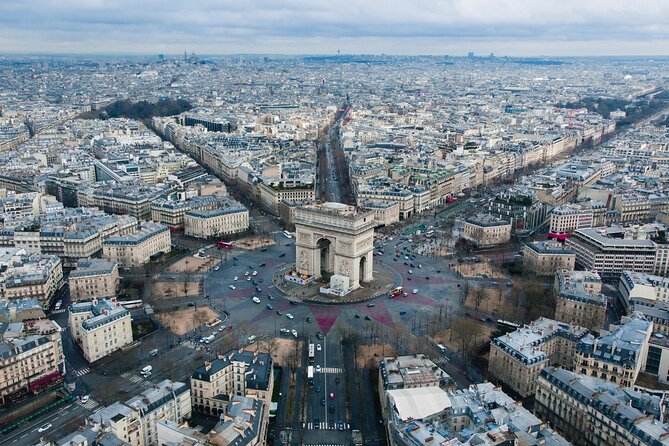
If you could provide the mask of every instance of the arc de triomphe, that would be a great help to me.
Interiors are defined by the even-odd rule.
[[[296,268],[298,273],[320,278],[325,274],[334,274],[349,277],[349,287],[354,289],[359,287],[361,282],[370,282],[373,278],[374,213],[341,203],[327,202],[326,203],[302,206],[294,210],[293,219],[296,229]]]

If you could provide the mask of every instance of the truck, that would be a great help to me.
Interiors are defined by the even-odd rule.
[[[214,335],[212,334],[208,336],[202,338],[201,342],[205,344],[209,344],[214,339]]]
[[[142,375],[146,376],[150,375],[152,371],[152,366],[150,365],[146,365],[148,366],[143,367],[140,372]]]

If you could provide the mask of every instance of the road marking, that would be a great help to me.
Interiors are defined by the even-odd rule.
[[[85,375],[91,372],[91,369],[88,367],[86,367],[76,371],[76,375],[80,377]]]
[[[342,368],[332,367],[322,367],[320,373],[327,374],[325,373],[334,374],[343,373],[343,369]]]

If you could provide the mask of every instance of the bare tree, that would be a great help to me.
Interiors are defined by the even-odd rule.
[[[458,343],[458,350],[465,359],[472,347],[476,345],[477,339],[483,332],[481,325],[475,321],[470,319],[457,319],[451,327],[451,337]]]
[[[294,347],[290,351],[286,359],[287,365],[290,369],[291,373],[291,383],[295,382],[295,375],[296,371],[300,364],[301,360],[301,343],[298,341],[294,341]]]
[[[487,291],[483,286],[479,286],[475,288],[473,296],[474,298],[475,308],[478,310],[482,302],[487,300],[488,298]]]
[[[464,304],[469,293],[470,289],[470,285],[468,280],[465,280],[463,284],[462,285],[462,295],[460,301],[461,304]]]
[[[208,321],[208,317],[206,311],[196,309],[195,308],[192,316],[194,327],[199,327],[207,323]]]

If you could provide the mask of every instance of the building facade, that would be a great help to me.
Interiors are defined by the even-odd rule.
[[[167,253],[171,251],[171,236],[168,227],[149,222],[140,225],[140,226],[134,233],[123,236],[110,237],[103,242],[103,257],[115,261],[121,266],[130,267],[142,266],[150,261],[152,256],[162,253]]]
[[[507,221],[489,214],[480,214],[467,218],[464,223],[464,238],[474,244],[479,248],[487,248],[502,244],[507,243],[511,240],[511,223]]]
[[[556,275],[555,283],[556,299],[556,306],[555,319],[584,327],[592,331],[598,332],[604,326],[607,306],[607,297],[601,293],[602,283],[600,276],[596,273],[579,271],[559,271]]]
[[[71,301],[76,301],[91,300],[95,298],[106,298],[115,296],[119,289],[119,277],[118,264],[114,261],[103,259],[83,259],[78,261],[76,269],[70,272],[68,280]]]
[[[564,247],[561,243],[553,241],[537,241],[528,243],[523,246],[523,270],[537,275],[552,276],[557,272],[564,270],[573,270],[575,265],[576,255],[574,251]]]

